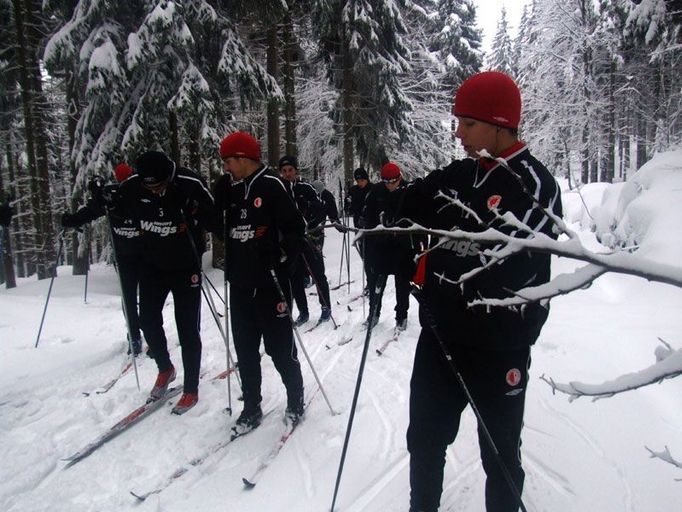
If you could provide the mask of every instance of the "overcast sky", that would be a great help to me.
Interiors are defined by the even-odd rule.
[[[483,31],[483,49],[487,52],[489,49],[495,34],[500,17],[501,10],[503,6],[507,9],[507,18],[510,28],[510,35],[515,36],[523,7],[529,0],[473,0],[476,7],[478,25]]]

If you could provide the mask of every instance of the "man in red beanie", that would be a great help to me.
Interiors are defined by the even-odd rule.
[[[90,181],[89,186],[91,196],[87,203],[74,214],[64,213],[61,218],[62,227],[73,227],[77,228],[107,214],[107,207],[109,212],[108,219],[111,227],[113,252],[120,279],[124,315],[127,322],[129,343],[128,354],[131,350],[136,357],[142,351],[142,343],[138,307],[138,289],[140,277],[141,233],[136,223],[118,207],[116,207],[113,197],[118,194],[119,184],[129,178],[133,171],[131,167],[124,163],[120,163],[114,169],[113,173],[117,183],[103,186],[101,178],[95,177]]]
[[[374,327],[379,321],[382,305],[382,294],[388,275],[394,275],[396,295],[395,317],[396,331],[404,331],[407,326],[407,315],[409,307],[410,278],[414,271],[413,258],[417,251],[418,241],[414,236],[398,236],[391,234],[366,236],[365,263],[369,293],[370,314],[365,324]],[[391,215],[392,205],[405,190],[407,184],[403,178],[400,168],[394,162],[388,162],[381,168],[381,182],[372,185],[365,199],[362,217],[363,228],[370,229],[379,226],[386,215]]]
[[[472,306],[473,300],[513,296],[525,288],[541,285],[550,279],[550,254],[525,252],[495,260],[487,252],[501,247],[466,238],[454,240],[441,238],[420,258],[414,282],[422,288],[419,294],[421,330],[416,351],[411,381],[410,414],[407,442],[410,457],[411,511],[434,512],[439,508],[446,448],[456,439],[461,414],[467,405],[476,405],[481,459],[487,476],[485,494],[487,512],[516,512],[520,508],[524,477],[520,456],[521,434],[531,346],[537,339],[548,314],[547,304],[529,303],[518,309],[490,305]],[[558,230],[550,214],[561,216],[560,190],[554,178],[518,137],[522,98],[514,80],[502,73],[492,71],[477,74],[464,81],[455,95],[454,112],[458,125],[455,133],[470,158],[457,161],[416,181],[407,189],[399,215],[429,228],[478,232],[492,228],[518,238],[532,238],[538,232],[556,239]],[[511,215],[526,228],[522,229],[502,217]]]
[[[259,426],[262,418],[261,391],[260,343],[262,337],[266,352],[271,358],[286,388],[287,395],[286,422],[297,423],[304,413],[303,382],[290,318],[291,292],[289,282],[290,272],[301,250],[305,226],[303,219],[282,182],[271,169],[260,162],[260,146],[254,137],[244,132],[236,132],[224,138],[220,145],[220,153],[225,171],[231,175],[232,183],[230,193],[216,192],[218,211],[224,212],[228,223],[225,244],[225,268],[230,285],[230,302],[232,330],[242,384],[243,409],[232,430],[233,437],[241,436]],[[285,296],[283,301],[272,275],[273,269]],[[227,187],[229,180],[221,178],[215,187]]]

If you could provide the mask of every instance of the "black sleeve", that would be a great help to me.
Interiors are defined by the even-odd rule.
[[[334,222],[339,222],[339,217],[335,199],[332,193],[325,189],[322,193],[322,197],[327,217]]]
[[[273,187],[276,195],[275,210],[274,216],[276,220],[277,227],[280,237],[280,246],[286,256],[286,265],[293,265],[301,251],[304,243],[305,225],[304,219],[293,200],[284,187]]]
[[[213,188],[213,195],[215,203],[215,218],[214,222],[215,226],[215,231],[213,232],[219,239],[224,240],[225,236],[225,217],[230,208],[230,195],[232,187],[231,174],[222,174],[215,182]]]
[[[324,223],[325,218],[326,216],[322,202],[311,184],[304,183],[299,185],[299,192],[302,197],[305,204],[304,207],[305,211],[302,212],[306,220],[308,229],[313,229]]]
[[[216,216],[217,218],[215,203],[206,183],[199,175],[193,172],[189,172],[185,174],[178,174],[176,179],[182,188],[187,200],[186,205],[187,209],[186,213],[198,222],[200,227],[215,234],[222,227],[217,225]]]

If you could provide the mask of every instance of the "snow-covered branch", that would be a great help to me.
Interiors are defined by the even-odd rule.
[[[588,384],[579,382],[559,383],[543,375],[541,379],[548,383],[552,388],[553,392],[557,391],[569,395],[569,401],[585,396],[590,396],[594,400],[611,397],[620,393],[636,389],[655,383],[659,383],[664,380],[676,377],[682,374],[682,349],[673,350],[669,344],[659,338],[663,345],[658,347],[655,352],[656,362],[648,367],[638,371],[622,375],[615,379],[598,384]]]

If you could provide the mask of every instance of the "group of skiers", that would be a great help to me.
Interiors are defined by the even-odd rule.
[[[487,477],[485,493],[487,512],[518,511],[524,479],[520,456],[521,432],[531,348],[548,316],[548,306],[532,302],[516,309],[490,305],[474,306],[471,301],[500,298],[549,281],[549,255],[526,251],[497,259],[490,254],[495,245],[466,238],[427,237],[421,232],[383,229],[417,224],[424,228],[478,232],[492,229],[515,238],[530,238],[541,233],[555,239],[559,233],[556,220],[561,216],[560,192],[555,180],[518,137],[521,109],[520,91],[512,79],[499,72],[482,72],[464,81],[455,95],[456,133],[468,156],[408,184],[399,166],[389,161],[380,169],[381,182],[371,184],[366,169],[358,168],[344,208],[363,235],[358,244],[367,278],[370,313],[365,323],[369,330],[378,322],[387,275],[394,275],[396,293],[395,328],[405,330],[411,289],[419,304],[420,331],[412,373],[407,447],[410,454],[410,512],[433,512],[439,508],[446,448],[455,440],[462,411],[469,404],[477,411],[481,456]],[[132,169],[123,165],[116,168],[117,186],[93,182],[91,201],[76,213],[63,215],[63,226],[77,226],[106,214],[111,226],[114,251],[121,279],[131,347],[136,354],[142,349],[140,327],[158,367],[158,376],[150,394],[155,399],[161,398],[177,374],[169,356],[162,315],[164,300],[172,293],[184,370],[184,393],[172,411],[181,415],[197,403],[201,345],[199,329],[204,229],[225,241],[225,275],[229,282],[232,332],[242,387],[243,409],[232,430],[238,436],[258,426],[262,418],[260,339],[287,389],[286,421],[296,425],[304,413],[304,388],[292,329],[310,320],[304,282],[309,273],[316,287],[321,310],[319,321],[333,320],[329,288],[322,255],[326,218],[342,230],[335,202],[321,182],[307,183],[299,178],[296,158],[287,155],[279,161],[278,173],[261,162],[260,144],[250,133],[234,132],[222,140],[219,151],[225,173],[217,180],[211,193],[201,176],[172,162],[162,151],[148,151],[137,157]],[[291,316],[292,298],[298,309],[298,319]],[[139,317],[134,291],[139,282]]]

